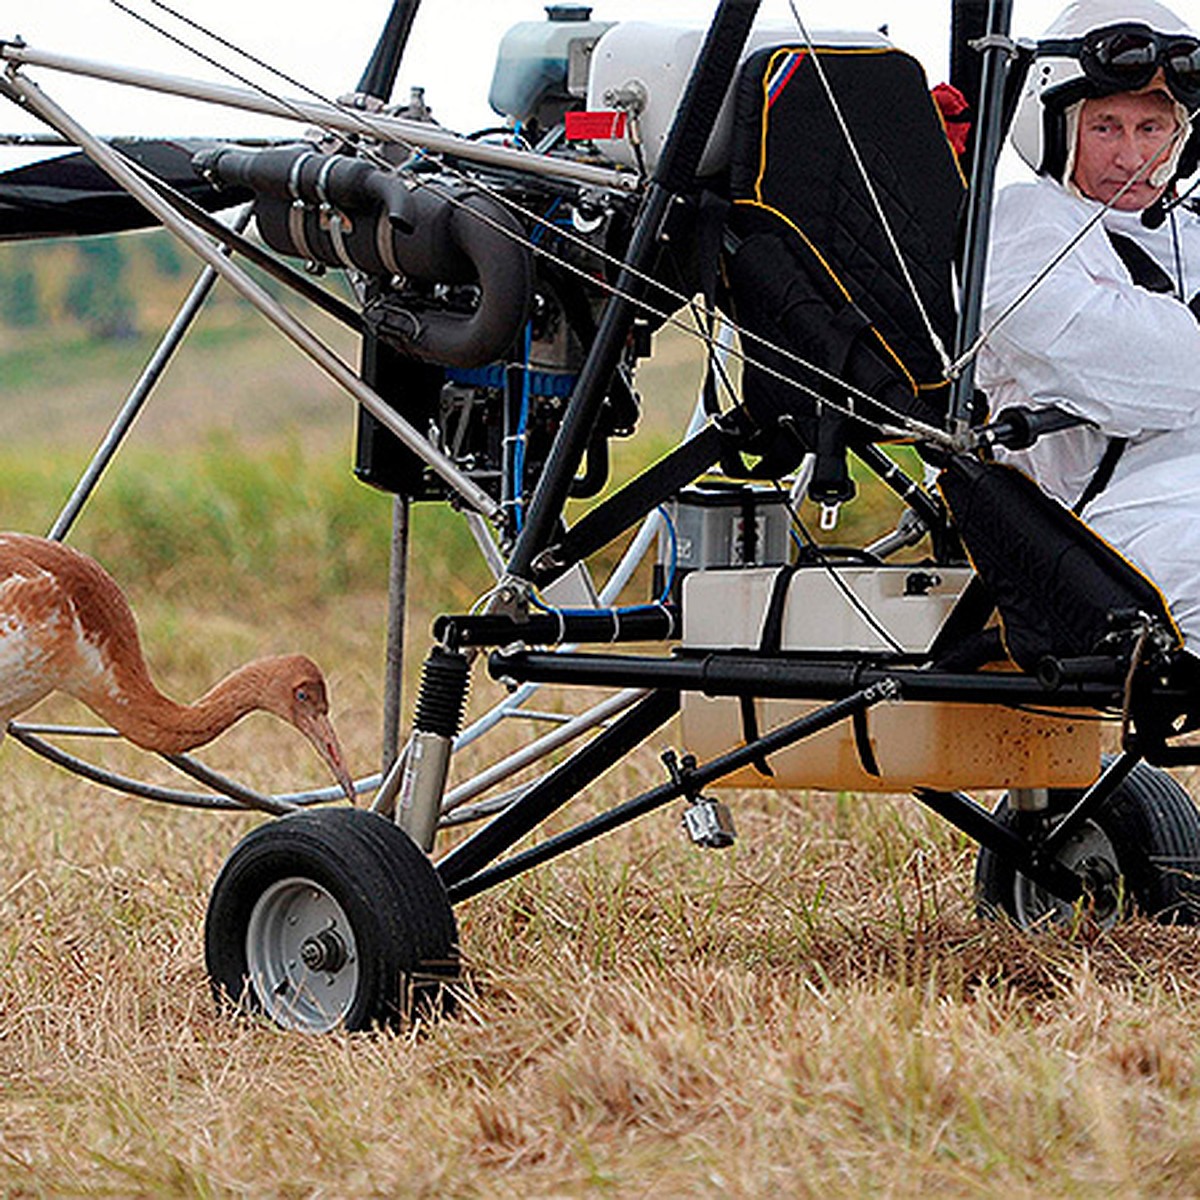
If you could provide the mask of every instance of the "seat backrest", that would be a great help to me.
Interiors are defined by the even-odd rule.
[[[737,86],[730,176],[732,252],[727,261],[732,304],[739,321],[769,341],[779,340],[802,357],[824,356],[817,364],[838,374],[847,368],[843,358],[855,337],[863,341],[913,399],[912,412],[926,418],[945,412],[949,391],[941,363],[862,173],[864,167],[933,329],[948,349],[954,337],[953,266],[966,185],[919,62],[892,47],[816,47],[792,45],[762,49],[746,59]],[[805,414],[801,394],[758,371],[747,374],[747,407]],[[822,303],[800,304],[794,289],[798,273]],[[844,336],[815,330],[821,306]],[[850,138],[828,96],[834,94]],[[753,262],[753,270],[738,262],[743,253]]]

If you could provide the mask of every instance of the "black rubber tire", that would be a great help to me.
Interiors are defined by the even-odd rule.
[[[230,854],[213,887],[205,923],[206,966],[217,1002],[264,1015],[284,1027],[319,1033],[336,1026],[355,1031],[403,1022],[421,1005],[448,1003],[445,984],[458,975],[457,926],[442,882],[427,856],[387,818],[353,808],[326,808],[292,814],[254,829]],[[339,981],[339,1000],[317,1013],[305,998],[292,1010],[278,998],[289,990],[289,978],[281,978],[272,995],[263,995],[250,963],[263,964],[263,945],[272,946],[273,931],[296,921],[285,905],[289,896],[318,898],[323,908],[298,908],[315,923],[332,910],[352,951],[350,963],[312,971],[302,962],[298,971],[307,980],[321,973]],[[276,923],[263,920],[264,906]]]
[[[1170,924],[1200,924],[1200,812],[1187,792],[1166,772],[1143,762],[1136,766],[1082,836],[1089,851],[1105,860],[1104,867],[1112,876],[1112,886],[1105,889],[1119,903],[1097,906],[1094,915],[1108,926],[1136,914]],[[992,851],[981,847],[976,861],[975,888],[977,911],[983,917],[1005,916],[1020,926],[1030,927],[1039,900],[1045,906],[1040,920],[1069,921],[1073,909],[1049,896]],[[1050,819],[1068,812],[1082,793],[1072,789],[1050,790]],[[993,814],[1011,827],[1016,823],[1006,795]],[[1069,860],[1072,852],[1069,846],[1060,857]],[[1085,847],[1082,842],[1073,853],[1080,854]]]

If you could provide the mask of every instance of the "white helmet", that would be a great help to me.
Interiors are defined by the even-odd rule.
[[[1176,107],[1181,133],[1169,158],[1154,170],[1149,182],[1162,187],[1180,174],[1180,160],[1191,131],[1190,114],[1200,108],[1200,38],[1182,21],[1157,0],[1072,0],[1039,40],[1010,131],[1013,145],[1025,162],[1037,172],[1070,187],[1080,105],[1086,98],[1145,88],[1161,71]]]

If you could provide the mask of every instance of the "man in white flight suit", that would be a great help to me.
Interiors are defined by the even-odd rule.
[[[1012,128],[1013,145],[1041,178],[1005,188],[997,198],[984,315],[985,328],[1000,319],[979,359],[977,381],[987,393],[992,414],[1010,406],[1054,406],[1092,422],[1042,437],[1031,449],[1008,456],[1151,578],[1164,593],[1193,653],[1200,652],[1200,325],[1186,303],[1200,294],[1200,217],[1172,203],[1180,159],[1200,102],[1200,40],[1170,11],[1152,0],[1073,0],[1041,39]],[[1098,219],[1022,301],[1018,298],[1100,212]]]

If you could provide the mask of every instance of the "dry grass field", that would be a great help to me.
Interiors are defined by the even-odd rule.
[[[729,852],[699,852],[684,840],[676,807],[461,906],[458,914],[467,969],[455,1016],[389,1034],[305,1038],[217,1013],[204,975],[201,927],[210,886],[227,853],[261,817],[192,813],[119,797],[40,762],[9,739],[0,754],[0,1196],[388,1197],[958,1195],[1011,1197],[1200,1194],[1200,947],[1195,932],[1132,924],[1106,935],[1088,927],[1031,937],[975,920],[970,896],[973,846],[905,798],[741,793],[732,798],[741,839]],[[349,406],[263,337],[215,340],[161,395],[77,536],[128,585],[157,676],[169,692],[190,697],[243,657],[283,649],[308,650],[326,666],[345,750],[359,775],[377,767],[388,503],[348,481]],[[42,530],[120,386],[96,359],[51,389],[34,374],[0,389],[0,497],[8,526]],[[203,755],[260,787],[286,788],[320,780],[309,750],[281,723],[254,716]],[[418,511],[414,658],[435,605],[468,603],[484,582],[434,510]],[[668,733],[608,775],[578,807],[601,806],[658,782]],[[170,778],[166,765],[114,746],[106,756],[151,778]],[[42,715],[77,716],[72,704],[56,701]],[[472,703],[482,708],[495,692],[480,682]]]

